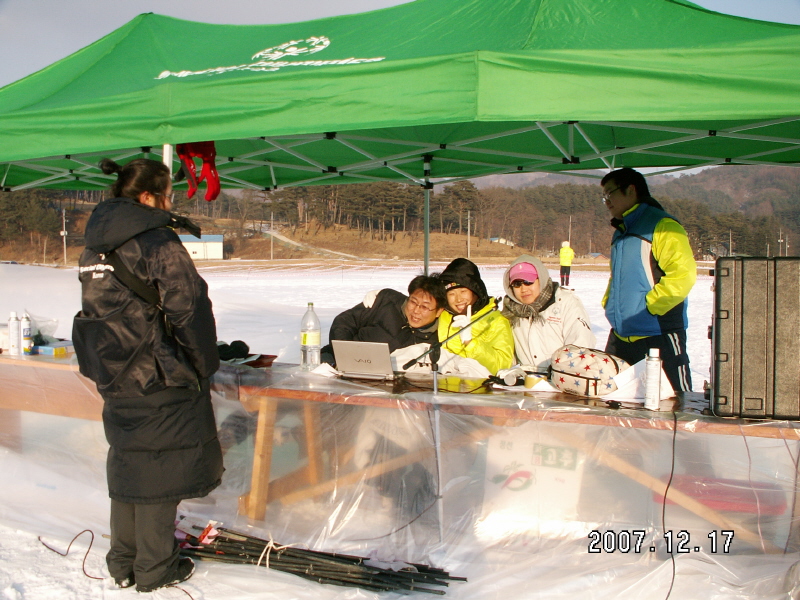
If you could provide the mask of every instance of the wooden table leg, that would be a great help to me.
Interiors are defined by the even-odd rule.
[[[323,464],[321,451],[322,447],[320,436],[320,416],[318,403],[313,402],[304,402],[303,413],[305,432],[305,439],[308,462],[308,477],[307,481],[309,485],[314,485],[320,482],[322,477]]]
[[[22,449],[22,436],[21,415],[19,410],[12,410],[0,409],[0,445],[19,453]]]
[[[274,431],[278,402],[275,398],[262,397],[259,401],[257,427],[254,442],[254,457],[250,492],[240,498],[240,511],[245,513],[248,517],[257,520],[263,520],[265,515],[269,489],[271,463],[274,438]]]

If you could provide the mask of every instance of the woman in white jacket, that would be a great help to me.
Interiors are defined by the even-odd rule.
[[[517,360],[524,370],[542,373],[547,372],[552,354],[562,345],[573,344],[584,347],[594,348],[597,340],[591,330],[589,318],[581,301],[573,292],[560,288],[558,284],[552,281],[546,267],[539,259],[529,255],[522,255],[513,261],[504,274],[504,287],[506,292],[502,313],[511,322]]]

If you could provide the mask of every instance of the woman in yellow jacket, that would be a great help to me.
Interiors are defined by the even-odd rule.
[[[444,344],[443,348],[454,354],[475,360],[485,367],[494,375],[500,370],[510,368],[514,361],[514,343],[510,323],[496,308],[496,299],[490,298],[477,266],[467,259],[460,258],[453,260],[439,276],[445,288],[448,304],[446,310],[439,318],[438,334],[440,342],[461,329],[461,333]],[[478,321],[474,321],[489,312],[493,313]],[[470,327],[464,328],[470,322],[476,322]]]

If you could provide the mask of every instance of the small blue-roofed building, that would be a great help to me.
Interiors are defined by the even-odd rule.
[[[223,235],[202,235],[200,239],[192,235],[179,235],[180,240],[193,260],[223,260]]]

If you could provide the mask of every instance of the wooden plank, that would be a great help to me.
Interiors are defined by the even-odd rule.
[[[282,504],[287,505],[334,491],[339,487],[352,485],[357,483],[362,479],[370,479],[377,476],[423,460],[435,455],[435,448],[431,446],[382,462],[374,464],[367,467],[323,482],[285,495],[280,499]],[[467,443],[473,443],[486,438],[497,432],[496,428],[485,428],[461,435],[441,445],[444,451]]]

